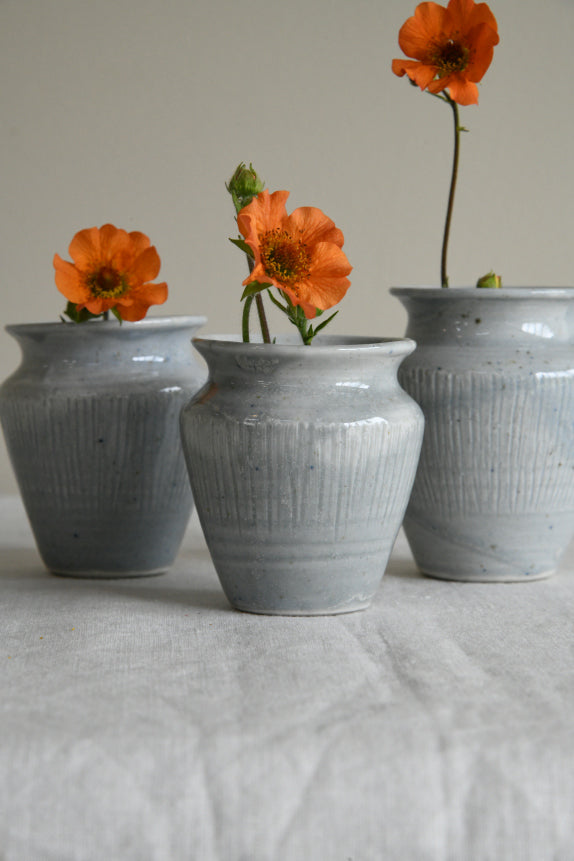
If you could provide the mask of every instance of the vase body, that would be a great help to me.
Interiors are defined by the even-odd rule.
[[[422,407],[426,421],[422,454],[404,526],[415,559],[422,572],[441,578],[475,581],[525,581],[546,577],[554,571],[574,532],[574,288],[404,288],[392,289],[409,313],[407,334],[417,340],[417,348],[400,369],[401,384]]]
[[[49,571],[64,575],[98,577],[139,576],[163,572],[173,564],[192,510],[192,498],[179,437],[179,411],[204,382],[206,375],[195,359],[190,337],[206,320],[200,317],[158,317],[121,325],[115,320],[80,324],[50,323],[7,326],[7,331],[18,340],[22,353],[22,364],[0,387],[0,416],[8,451],[41,557]]]
[[[232,340],[195,338],[193,342],[208,364],[209,380],[203,389],[181,413],[182,438],[196,506],[213,562],[229,602],[237,609],[261,613],[303,615],[349,612],[368,606],[384,572],[408,499],[421,446],[423,421],[419,408],[397,384],[398,364],[415,348],[411,341],[318,337],[310,348],[286,337],[273,344],[242,343]]]

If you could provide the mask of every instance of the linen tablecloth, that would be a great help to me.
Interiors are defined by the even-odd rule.
[[[574,858],[574,546],[554,578],[522,584],[470,584],[435,581],[418,574],[402,533],[371,609],[334,617],[296,618],[255,616],[231,611],[221,591],[195,514],[174,569],[162,576],[138,580],[84,581],[53,576],[43,571],[19,497],[0,498],[0,860],[5,861],[312,861],[570,861]]]

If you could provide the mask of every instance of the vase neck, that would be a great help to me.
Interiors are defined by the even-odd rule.
[[[513,297],[511,301],[495,301],[484,295],[457,295],[455,290],[450,297],[438,297],[407,294],[400,294],[399,298],[409,314],[406,334],[420,345],[453,342],[468,346],[482,346],[488,338],[489,343],[498,342],[502,343],[519,340],[527,343],[562,344],[574,343],[574,292],[561,298],[544,299],[538,296],[529,298]]]
[[[380,385],[382,377],[388,378],[390,384],[396,382],[397,371],[403,359],[414,350],[414,343],[408,339],[383,339],[352,343],[304,346],[300,344],[295,346],[280,344],[259,344],[224,341],[206,338],[196,338],[193,343],[208,364],[210,378],[214,383],[230,385],[258,381],[263,385],[270,384],[291,387],[305,381],[311,386],[324,386],[344,388],[366,386],[375,382]]]
[[[117,321],[101,321],[85,324],[59,323],[8,325],[5,330],[17,340],[22,352],[22,365],[29,367],[35,365],[50,369],[52,374],[73,375],[78,366],[92,366],[101,370],[107,367],[129,364],[133,369],[148,373],[174,360],[192,363],[191,337],[204,322],[204,318],[169,318],[174,324],[169,323],[167,318],[162,318],[157,325],[148,321],[143,325],[137,323],[120,325]]]

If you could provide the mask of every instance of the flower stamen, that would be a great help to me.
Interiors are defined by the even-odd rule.
[[[118,298],[122,297],[127,291],[129,285],[124,275],[114,268],[109,266],[104,265],[88,274],[86,278],[86,286],[94,298],[101,298],[105,299]]]
[[[310,275],[310,258],[307,247],[303,241],[298,239],[288,232],[278,227],[259,236],[261,259],[265,273],[270,277],[295,290],[297,283]]]
[[[435,46],[429,58],[431,63],[436,67],[439,79],[454,73],[463,71],[468,67],[470,59],[470,50],[465,46],[452,38]]]

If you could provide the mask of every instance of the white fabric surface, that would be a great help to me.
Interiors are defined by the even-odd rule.
[[[574,546],[560,574],[545,582],[493,585],[440,582],[418,576],[402,534],[374,604],[368,611],[335,617],[285,618],[255,616],[231,611],[220,589],[195,515],[176,565],[167,575],[144,580],[84,581],[53,577],[42,569],[19,498],[0,498],[1,697],[0,708],[0,860],[9,861],[323,861],[571,861],[574,857],[574,667],[573,650]]]

